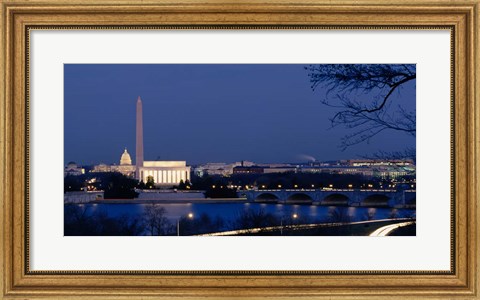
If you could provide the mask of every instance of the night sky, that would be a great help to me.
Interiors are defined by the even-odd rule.
[[[312,91],[305,65],[287,64],[263,65],[155,64],[149,65],[75,64],[65,64],[64,69],[64,125],[65,147],[64,162],[74,161],[82,165],[105,163],[118,163],[125,146],[134,161],[135,155],[135,108],[137,96],[141,96],[143,102],[144,142],[144,160],[186,160],[189,165],[210,162],[231,162],[245,160],[257,162],[305,162],[308,155],[320,160],[330,160],[356,158],[379,151],[396,151],[415,146],[415,138],[403,132],[386,131],[366,143],[353,146],[344,151],[339,148],[343,135],[353,132],[339,127],[331,128],[330,119],[336,110],[320,103],[326,96],[323,90]],[[394,94],[393,100],[410,108],[415,108],[415,83],[405,86],[401,91]]]

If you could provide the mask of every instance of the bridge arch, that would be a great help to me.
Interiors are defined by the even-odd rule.
[[[296,193],[289,195],[287,199],[286,200],[287,203],[311,203],[313,202],[313,198],[307,194],[303,193]]]
[[[387,196],[383,194],[372,194],[363,199],[362,203],[361,201],[361,206],[384,207],[389,206],[389,203],[390,197]]]
[[[257,195],[255,199],[255,201],[263,202],[277,202],[279,199],[279,197],[272,193],[262,193],[258,195]]]
[[[322,205],[333,206],[347,206],[349,203],[350,198],[346,196],[346,195],[338,193],[328,194],[325,198],[324,197],[320,204]]]

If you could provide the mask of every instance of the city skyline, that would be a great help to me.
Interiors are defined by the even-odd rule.
[[[191,165],[209,162],[231,162],[245,160],[257,162],[279,163],[307,161],[308,156],[321,160],[352,159],[379,151],[396,151],[415,146],[415,138],[402,133],[391,132],[381,134],[368,143],[357,145],[342,152],[338,147],[339,141],[348,131],[341,128],[330,129],[330,118],[334,110],[322,104],[325,90],[312,92],[304,65],[74,65],[66,64],[65,69],[65,143],[64,162],[73,161],[83,165],[103,163],[117,163],[125,147],[133,157],[135,146],[135,105],[138,97],[143,98],[145,159],[156,160],[185,160]],[[413,84],[403,89],[401,94],[392,96],[394,101],[413,98],[412,103],[401,103],[415,108],[415,88]]]

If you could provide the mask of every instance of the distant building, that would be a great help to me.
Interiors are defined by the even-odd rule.
[[[238,166],[251,166],[256,165],[252,162],[248,161],[240,161],[242,162],[225,163],[221,162],[209,163],[201,165],[195,167],[194,172],[196,175],[201,177],[205,175],[208,175],[212,176],[216,175],[223,176],[231,176],[234,172],[234,168]]]
[[[287,163],[259,163],[255,165],[261,167],[265,168],[263,173],[282,173],[293,172],[297,172],[297,166]]]
[[[233,174],[260,174],[264,173],[264,169],[263,167],[255,166],[238,166],[233,168]]]
[[[233,166],[230,165],[232,164],[222,163],[209,163],[195,167],[195,174],[200,177],[206,175],[214,175],[227,176],[232,174],[233,172]]]
[[[126,176],[131,177],[133,177],[135,173],[136,168],[132,163],[131,158],[126,148],[125,149],[121,156],[120,161],[120,165],[107,165],[103,163],[94,166],[92,171],[90,172],[117,172],[121,173]]]
[[[336,165],[330,166],[302,166],[299,170],[300,172],[311,173],[318,173],[337,174],[342,175],[340,174],[359,175],[370,177],[373,176],[373,170],[367,167],[356,167]]]
[[[350,160],[346,161],[348,165],[355,166],[409,166],[414,165],[414,164],[413,160],[409,159],[402,160],[394,159],[367,159],[359,160],[361,159],[357,159],[355,160]]]
[[[111,170],[111,166],[109,165],[103,164],[105,163],[100,163],[99,165],[95,165],[92,170],[91,172],[112,172]]]
[[[100,200],[104,199],[104,191],[75,191],[71,192],[68,192],[64,193],[64,202],[65,204],[76,203],[86,203],[91,202],[96,200]]]
[[[344,160],[333,162],[315,162],[305,166],[301,166],[299,170],[301,172],[337,174],[359,175],[369,177],[376,177],[384,179],[388,178],[393,179],[408,175],[415,175],[416,169],[413,160],[366,160]]]
[[[263,173],[267,174],[268,173],[283,173],[294,172],[294,174],[297,170],[297,168],[295,167],[264,167],[263,172]]]
[[[135,173],[136,168],[133,164],[132,166],[132,161],[130,156],[126,148],[125,148],[124,152],[121,157],[120,161],[120,165],[112,165],[111,167],[112,171],[115,171],[123,174],[130,177],[133,177]]]
[[[69,162],[65,168],[64,171],[64,177],[67,176],[76,176],[80,175],[85,174],[85,169],[80,166],[79,166],[74,162]]]

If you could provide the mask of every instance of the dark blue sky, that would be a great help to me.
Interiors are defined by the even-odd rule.
[[[125,146],[135,158],[135,104],[138,96],[142,97],[144,114],[144,160],[186,160],[188,164],[211,162],[230,162],[244,160],[259,162],[294,162],[307,161],[300,156],[308,155],[320,160],[328,160],[354,158],[381,150],[394,151],[415,146],[415,138],[402,132],[386,131],[367,143],[360,144],[343,151],[339,148],[341,137],[352,131],[340,128],[330,129],[330,118],[336,111],[320,103],[325,97],[325,92],[321,90],[312,91],[304,65],[288,64],[262,65],[152,64],[146,65],[80,64],[66,64],[64,78],[65,162],[74,161],[83,165],[103,163],[118,163]],[[412,108],[415,104],[415,84],[410,84],[394,97],[401,97]]]

